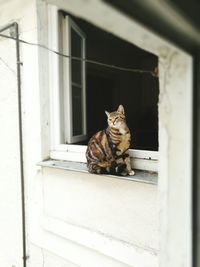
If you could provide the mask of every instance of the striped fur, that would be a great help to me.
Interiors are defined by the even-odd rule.
[[[110,113],[106,111],[107,119],[108,123],[108,127],[104,130],[97,132],[89,141],[86,153],[87,163],[88,169],[90,173],[102,174],[125,175],[134,175],[134,173],[131,169],[130,159],[128,151],[130,144],[131,137],[129,129],[126,123],[125,115],[123,106],[121,104],[116,111]]]

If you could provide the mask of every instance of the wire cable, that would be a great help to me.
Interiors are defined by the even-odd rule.
[[[30,42],[21,39],[17,39],[20,40],[18,41],[25,44],[34,46],[42,48],[60,56],[67,58],[73,59],[74,60],[83,61],[87,63],[98,65],[104,67],[111,68],[117,70],[129,72],[144,74],[149,74],[153,76],[154,77],[158,77],[158,69],[156,68],[153,70],[134,69],[130,68],[122,67],[114,65],[108,64],[101,62],[84,58],[81,58],[68,55],[61,53],[50,48],[44,45],[36,43]],[[16,38],[14,37],[3,34],[0,34],[0,38],[1,37],[14,40],[16,41]]]

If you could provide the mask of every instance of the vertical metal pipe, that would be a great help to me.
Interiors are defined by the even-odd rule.
[[[20,159],[20,163],[21,183],[21,197],[22,217],[22,236],[23,256],[23,267],[27,267],[26,262],[27,258],[26,251],[26,228],[25,207],[25,187],[24,178],[23,157],[23,146],[22,125],[22,116],[21,95],[21,75],[20,64],[21,66],[20,57],[20,47],[19,42],[20,44],[19,37],[18,25],[15,21],[14,23],[8,24],[0,28],[0,32],[10,29],[12,34],[15,39],[16,45],[16,54],[17,74],[17,78],[18,98],[18,108],[19,128],[19,141]]]
[[[25,186],[24,175],[23,156],[23,141],[22,122],[22,114],[21,95],[21,70],[20,51],[19,33],[18,24],[14,23],[16,43],[16,47],[17,71],[17,76],[18,96],[18,106],[19,126],[19,132],[20,152],[20,159],[21,179],[21,191],[22,211],[22,229],[23,249],[23,267],[26,267],[26,262],[27,258],[26,251],[26,227],[25,208]]]

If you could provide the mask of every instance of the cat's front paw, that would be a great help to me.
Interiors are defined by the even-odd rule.
[[[132,169],[129,173],[129,176],[133,176],[135,173]]]

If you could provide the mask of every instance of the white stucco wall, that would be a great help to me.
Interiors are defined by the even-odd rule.
[[[159,143],[160,149],[159,178],[159,186],[85,174],[78,172],[37,167],[36,163],[48,157],[50,145],[50,118],[48,72],[48,51],[21,43],[22,75],[22,95],[24,150],[24,162],[26,186],[26,201],[27,241],[29,258],[27,262],[29,267],[75,267],[79,266],[90,267],[114,266],[153,267],[158,266],[158,253],[160,257],[160,267],[183,267],[190,266],[191,232],[190,196],[191,180],[191,122],[192,76],[192,58],[176,47],[152,33],[137,23],[98,0],[52,0],[48,3],[56,4],[61,8],[87,20],[103,29],[107,30],[159,56],[160,89],[159,104]],[[0,92],[0,115],[1,124],[5,125],[1,141],[3,170],[1,177],[2,215],[5,220],[1,231],[0,252],[4,250],[2,266],[21,266],[21,247],[13,251],[13,257],[10,257],[9,245],[11,241],[16,248],[22,232],[15,230],[20,228],[19,174],[13,180],[13,174],[19,172],[18,161],[18,153],[16,105],[16,78],[10,70],[6,70],[0,61],[1,87],[7,89]],[[48,45],[48,20],[46,1],[18,0],[11,0],[4,3],[0,2],[0,26],[16,20],[20,27],[20,38],[29,41]],[[0,40],[1,57],[5,59],[14,70],[14,65],[9,48]],[[16,224],[12,220],[13,209],[16,214]],[[5,231],[10,234],[10,239],[6,239]],[[8,192],[12,193],[11,201]],[[9,230],[15,225],[13,232]],[[11,223],[7,228],[7,221]]]
[[[22,257],[23,257],[22,248],[21,192],[20,167],[19,147],[18,106],[16,55],[15,41],[0,38],[0,96],[0,114],[1,134],[0,143],[1,151],[0,160],[1,164],[0,183],[0,209],[1,213],[0,242],[0,266],[11,267],[23,266]],[[23,143],[25,180],[26,200],[26,207],[27,231],[29,226],[28,221],[29,210],[28,205],[30,197],[29,188],[31,188],[31,182],[37,171],[34,163],[41,159],[40,134],[40,130],[39,99],[38,94],[39,90],[37,74],[38,64],[37,49],[20,44],[21,58],[23,65],[21,66],[22,90]],[[13,0],[9,1],[0,1],[0,27],[16,21],[19,25],[20,38],[31,41],[37,42],[36,19],[36,5],[34,1],[24,0]],[[9,30],[1,33],[9,35]]]
[[[16,65],[15,44],[10,41],[0,39],[0,71],[1,75],[0,84],[0,121],[1,129],[0,148],[1,146],[0,161],[1,170],[0,177],[0,208],[1,214],[0,241],[0,265],[3,266],[22,265],[22,245],[21,208],[21,187],[20,172],[19,149],[18,110],[17,88],[16,79]]]
[[[66,260],[78,266],[158,266],[158,226],[157,193],[157,186],[101,176],[88,175],[87,173],[80,173],[78,176],[76,172],[48,168],[44,168],[41,174],[36,178],[35,185],[35,201],[32,208],[35,212],[32,217],[31,242],[62,257]],[[41,208],[41,200],[43,204]]]

